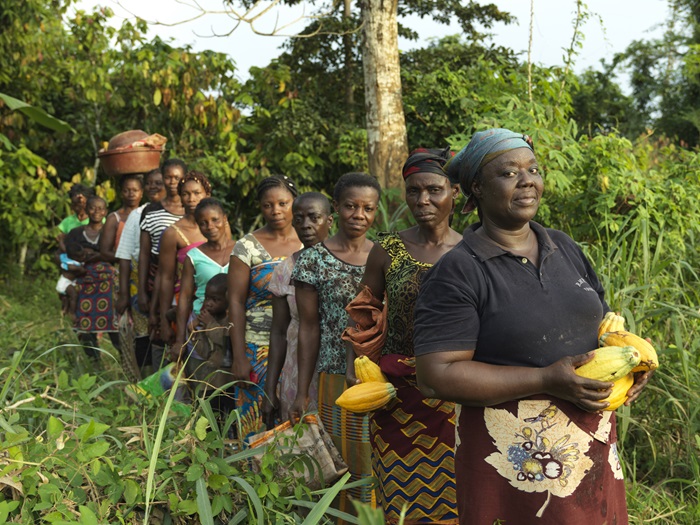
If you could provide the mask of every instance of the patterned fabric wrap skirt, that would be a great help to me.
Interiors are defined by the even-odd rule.
[[[78,298],[74,330],[79,333],[114,332],[118,331],[116,323],[113,297],[115,286],[115,272],[113,267],[106,263],[98,262],[85,265],[86,274],[77,280]]]
[[[617,452],[616,423],[614,412],[588,413],[562,400],[543,395],[489,407],[457,407],[457,445],[455,457],[460,523],[464,525],[503,523],[510,525],[555,525],[628,524],[623,475]]]
[[[368,417],[351,413],[335,404],[336,400],[346,388],[345,375],[320,373],[318,389],[318,410],[321,421],[347,465],[351,474],[350,482],[372,477],[371,450]],[[355,488],[341,491],[338,501],[338,509],[354,515],[355,511],[349,498],[376,505],[376,493],[372,485],[368,484]]]
[[[134,330],[135,337],[144,337],[148,336],[148,316],[141,313],[138,307],[138,287],[139,283],[138,276],[138,261],[132,258],[129,280],[130,296],[130,307]]]
[[[393,354],[381,357],[380,365],[387,378],[396,387],[397,397],[386,408],[373,412],[370,416],[370,426],[372,445],[372,466],[378,481],[378,505],[384,510],[387,523],[398,523],[404,504],[407,508],[404,524],[425,523],[458,524],[454,465],[455,421],[454,403],[424,397],[416,386],[414,359]]]
[[[234,391],[236,406],[239,413],[240,433],[241,438],[246,438],[266,430],[262,417],[261,406],[265,395],[264,390],[267,373],[267,366],[269,345],[260,345],[248,342],[246,346],[246,354],[252,366],[251,384],[246,384],[247,388],[236,386]]]

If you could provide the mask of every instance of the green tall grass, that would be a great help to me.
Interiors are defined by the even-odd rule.
[[[95,368],[59,315],[60,307],[50,279],[5,278],[0,285],[0,496],[0,522],[85,524],[110,523],[144,524],[149,523],[203,524],[270,523],[334,523],[341,514],[328,506],[340,490],[347,486],[347,477],[322,490],[311,492],[293,473],[304,464],[270,450],[264,453],[264,464],[289,463],[288,474],[280,476],[276,469],[264,468],[255,473],[249,466],[250,450],[234,449],[227,433],[238,417],[234,411],[222,422],[207,399],[196,397],[190,417],[170,412],[175,390],[165,400],[144,398],[137,404],[125,394],[126,381],[120,367],[118,357],[109,344],[102,353],[100,365]],[[358,523],[357,518],[343,514],[349,523]]]
[[[612,309],[623,314],[632,332],[651,339],[659,353],[660,367],[654,374],[640,399],[631,406],[618,410],[618,431],[628,484],[628,500],[631,523],[700,524],[700,344],[698,340],[700,324],[700,284],[697,271],[697,256],[693,246],[668,245],[663,229],[645,219],[630,217],[615,236],[606,231],[600,233],[598,242],[584,247],[606,291],[606,297]]]
[[[247,468],[248,451],[234,451],[226,441],[228,427],[236,424],[235,416],[219,422],[207,400],[198,400],[190,418],[172,414],[159,402],[136,404],[123,393],[124,378],[115,352],[105,340],[100,368],[95,369],[60,316],[52,279],[33,278],[24,280],[5,271],[0,284],[0,476],[0,522],[129,523],[142,523],[147,518],[175,523],[333,523],[340,515],[326,506],[345,481],[315,494],[294,481],[277,479],[272,471],[253,473]],[[624,315],[631,330],[651,339],[659,352],[661,366],[638,401],[618,411],[619,444],[626,475],[631,523],[700,524],[700,315],[699,259],[690,234],[684,246],[663,225],[633,214],[612,232],[602,224],[594,241],[583,246],[603,284],[610,307]],[[380,229],[398,229],[409,224],[405,209],[398,213],[381,212]],[[363,511],[352,523],[382,523],[381,516]]]

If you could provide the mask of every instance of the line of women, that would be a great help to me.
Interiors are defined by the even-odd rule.
[[[388,522],[421,523],[627,523],[624,484],[616,453],[614,412],[602,412],[612,384],[580,378],[573,370],[591,358],[599,323],[608,307],[593,268],[569,237],[533,222],[544,188],[531,141],[523,135],[500,129],[478,134],[455,156],[447,150],[414,150],[403,167],[406,201],[416,225],[403,231],[379,233],[375,243],[367,238],[378,210],[381,189],[375,178],[363,173],[346,173],[335,184],[331,203],[322,193],[301,193],[289,176],[270,176],[259,183],[256,195],[265,225],[233,242],[223,206],[212,197],[208,178],[176,162],[162,168],[167,198],[142,210],[137,300],[133,305],[149,316],[152,342],[170,345],[170,359],[189,357],[208,373],[192,376],[217,388],[233,385],[224,410],[237,409],[241,439],[288,419],[295,421],[314,409],[349,467],[353,480],[377,479],[341,493],[337,508],[351,513],[352,498],[382,507]],[[386,311],[386,337],[376,360],[398,395],[387,407],[365,415],[349,413],[334,403],[344,389],[358,382],[352,365],[358,349],[340,337],[352,322],[345,307],[365,295]],[[464,212],[477,210],[480,220],[460,235],[450,227],[460,189],[467,198]],[[634,401],[650,377],[640,373],[626,403]]]

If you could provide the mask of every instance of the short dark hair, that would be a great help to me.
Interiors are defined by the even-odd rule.
[[[197,221],[202,211],[208,208],[217,208],[225,215],[227,215],[220,201],[214,198],[210,197],[206,197],[199,202],[195,209],[194,214],[195,221]]]
[[[348,189],[354,187],[367,187],[374,188],[377,192],[378,196],[381,196],[381,186],[375,177],[361,172],[351,172],[343,175],[339,178],[334,188],[333,199],[336,203],[340,201],[343,193]]]
[[[293,210],[299,205],[303,202],[308,201],[312,201],[317,202],[322,205],[322,210],[326,215],[330,215],[332,211],[330,202],[327,196],[319,192],[305,192],[297,197],[294,201],[292,207]]]
[[[273,175],[263,179],[256,187],[256,197],[259,202],[265,193],[272,188],[283,188],[290,192],[292,196],[296,198],[298,194],[297,186],[291,178],[285,175]]]
[[[210,279],[207,283],[206,287],[210,287],[214,291],[222,291],[226,292],[228,287],[227,278],[227,273],[219,273],[210,278]]]
[[[119,187],[121,191],[123,189],[127,181],[137,181],[143,189],[144,184],[144,180],[143,175],[139,174],[129,174],[121,177],[119,181]]]
[[[71,199],[78,195],[82,195],[88,198],[92,195],[94,195],[94,189],[90,187],[84,185],[80,183],[74,183],[68,192],[68,195]]]
[[[161,168],[161,172],[164,174],[169,169],[175,167],[180,167],[184,173],[182,174],[187,173],[187,167],[186,163],[182,160],[177,158],[170,158],[164,162]]]
[[[204,173],[197,171],[192,170],[187,172],[184,176],[178,183],[178,194],[181,194],[182,190],[187,182],[191,181],[195,181],[201,184],[207,194],[211,195],[211,185],[207,177]]]
[[[66,255],[67,253],[68,257],[77,261],[78,261],[81,256],[81,252],[84,250],[80,242],[76,239],[67,237],[65,241]]]
[[[144,183],[145,183],[152,177],[156,175],[160,175],[162,178],[162,172],[160,168],[156,168],[152,170],[151,170],[144,175]]]
[[[89,206],[91,202],[97,201],[101,201],[105,204],[105,208],[107,205],[107,201],[102,197],[96,194],[92,194],[94,195],[89,196],[86,202],[86,206]]]

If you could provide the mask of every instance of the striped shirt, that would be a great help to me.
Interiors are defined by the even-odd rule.
[[[151,254],[155,255],[159,255],[159,246],[161,237],[165,229],[184,216],[171,213],[164,208],[161,203],[150,203],[143,211],[140,224],[140,229],[148,233],[151,241]]]

